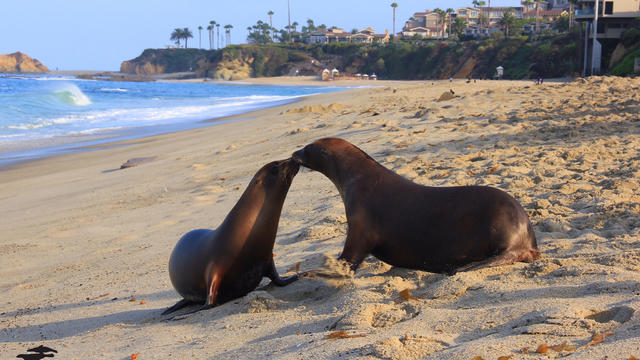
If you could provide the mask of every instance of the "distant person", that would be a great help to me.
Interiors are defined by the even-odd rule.
[[[449,80],[451,82],[453,82],[453,77],[450,77]]]

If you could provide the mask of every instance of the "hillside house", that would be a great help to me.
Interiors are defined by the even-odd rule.
[[[405,24],[402,31],[402,37],[409,38],[415,36],[419,36],[425,38],[442,38],[446,37],[446,30],[449,22],[443,20],[439,14],[428,10],[424,12],[416,12]]]
[[[325,31],[317,31],[303,36],[303,42],[312,44],[325,43],[347,42],[352,43],[385,43],[389,42],[390,38],[388,30],[386,30],[384,34],[375,34],[374,30],[370,27],[362,30],[354,34],[346,32],[342,29],[336,28],[329,29]]]

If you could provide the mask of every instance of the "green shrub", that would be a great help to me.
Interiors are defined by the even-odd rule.
[[[640,57],[640,49],[632,52],[628,54],[612,69],[611,74],[618,76],[624,76],[633,75],[634,63],[636,57]]]
[[[628,48],[630,47],[634,47],[640,45],[640,29],[631,28],[623,32],[621,36],[621,41],[624,46]]]

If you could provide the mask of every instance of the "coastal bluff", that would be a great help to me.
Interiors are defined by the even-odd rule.
[[[17,52],[9,54],[0,54],[0,73],[45,73],[50,70],[39,61],[21,52]]]

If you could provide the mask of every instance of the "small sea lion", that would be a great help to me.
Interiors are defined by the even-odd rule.
[[[288,159],[269,163],[257,172],[236,204],[219,227],[215,230],[203,229],[192,230],[183,236],[176,245],[169,260],[169,273],[172,284],[183,299],[163,312],[163,316],[191,304],[204,304],[197,311],[211,307],[245,295],[256,288],[264,276],[270,278],[275,285],[284,286],[298,279],[298,275],[281,278],[278,274],[274,262],[272,253],[282,207],[293,178],[300,168],[297,162]]]
[[[529,262],[540,257],[533,229],[526,213],[517,201],[502,190],[484,186],[434,187],[423,186],[412,182],[385,168],[359,148],[344,140],[336,138],[323,138],[293,153],[292,158],[304,166],[320,172],[329,178],[337,188],[345,206],[348,228],[344,249],[339,258],[348,262],[353,270],[357,269],[366,256],[370,254],[390,265],[433,272],[449,273],[522,261]]]

